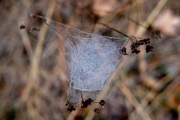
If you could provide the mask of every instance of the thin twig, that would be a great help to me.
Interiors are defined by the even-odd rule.
[[[128,38],[131,38],[129,36],[113,28],[101,22],[98,22],[98,23],[111,29],[114,31],[117,31],[115,32],[119,33],[124,36]]]

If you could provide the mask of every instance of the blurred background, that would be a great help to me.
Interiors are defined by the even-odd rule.
[[[133,120],[180,120],[180,32],[180,0],[90,0],[15,0],[0,0],[0,27],[1,25],[0,34],[0,120],[74,120],[72,119],[81,120]],[[107,94],[103,98],[106,102],[105,108],[101,109],[100,114],[94,114],[93,108],[83,109],[78,109],[72,113],[68,112],[65,104],[67,100],[67,82],[64,77],[58,72],[58,67],[64,67],[60,60],[56,59],[49,59],[49,56],[41,56],[41,47],[38,47],[38,42],[33,42],[25,32],[19,29],[20,25],[30,21],[27,20],[28,13],[37,14],[64,24],[75,27],[84,31],[96,33],[102,35],[116,37],[123,36],[113,30],[115,29],[130,36],[143,37],[149,37],[154,47],[154,51],[150,53],[146,54],[143,48],[139,54],[127,56],[126,61],[121,69],[117,71],[110,86],[107,90]],[[48,27],[42,26],[38,34],[34,35],[37,41],[45,38]],[[114,29],[101,25],[100,23],[110,26]]]

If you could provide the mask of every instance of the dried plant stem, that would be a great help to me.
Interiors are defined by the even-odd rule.
[[[159,85],[161,84],[162,87],[163,85],[161,83],[162,81],[168,81],[174,79],[171,77],[178,76],[176,75],[180,74],[179,70],[175,71],[174,73],[174,71],[170,74],[160,80],[156,83],[157,85],[156,87],[156,85],[150,90],[152,91],[149,91],[145,97],[144,97],[142,101],[141,99],[141,102],[136,106],[135,111],[132,112],[130,116],[130,117],[134,119],[134,117],[136,110],[137,108],[137,110],[143,106],[143,111],[148,105],[147,99],[152,102],[151,104],[153,104],[153,102],[151,101],[158,101],[156,99],[160,98],[158,97],[154,98],[154,97],[150,99],[149,99],[152,94],[153,91],[157,89],[157,86],[161,86]],[[165,95],[163,94],[163,96],[167,96]],[[158,90],[161,89],[160,87]],[[172,84],[168,85],[171,86],[171,85]],[[168,89],[168,88],[169,87],[165,88]],[[161,93],[160,95],[162,96]],[[164,82],[163,84],[165,84]]]
[[[147,64],[145,60],[145,51],[141,50],[142,52],[141,51],[138,57],[139,57],[139,72],[140,70],[142,80],[144,80],[149,83],[151,82],[154,81],[153,83],[154,85],[155,81],[154,79],[153,81],[153,78],[147,75],[146,72]],[[148,27],[151,23],[152,25],[152,23],[159,13],[168,0],[160,0],[159,2],[151,13],[143,24],[143,26],[144,26]],[[141,36],[145,33],[146,29],[145,29],[141,27],[140,26],[136,34],[137,36]],[[150,78],[147,80],[145,80],[145,78]],[[148,82],[149,80],[150,82]]]
[[[104,11],[107,13],[110,13],[108,15],[103,18],[107,18],[105,20],[107,24],[108,22],[106,21],[110,21],[116,16],[118,16],[116,15],[132,7],[140,4],[148,0],[137,0],[135,1],[134,1],[130,4],[123,6],[125,7],[120,7],[114,12],[113,13],[108,11]],[[94,11],[96,13],[101,12],[103,11]]]
[[[150,116],[149,117],[148,113],[145,113],[147,112],[142,109],[144,109],[143,105],[141,105],[135,97],[124,83],[123,81],[127,81],[127,80],[124,76],[122,72],[121,73],[121,79],[123,80],[119,81],[116,81],[116,85],[126,97],[128,100],[135,108],[139,105],[139,107],[137,109],[138,114],[140,115],[143,120],[152,120]],[[131,118],[129,119],[131,120]]]
[[[25,30],[23,30],[19,29],[20,34],[22,38],[24,46],[26,50],[30,60],[31,61],[33,56],[33,52],[30,41],[27,34]],[[26,5],[26,8],[27,11],[26,11],[24,11],[27,15],[27,12],[28,10],[29,12],[29,10],[31,3],[28,1],[24,0],[23,3],[24,1],[24,5]],[[21,21],[21,19],[20,18],[17,22],[19,23],[17,23],[19,27],[20,26],[19,21]],[[17,9],[16,7],[15,10]]]
[[[104,17],[105,18],[103,22],[106,23],[108,23],[113,20],[114,17],[115,19],[115,15],[116,16],[120,13],[121,13],[126,10],[127,10],[132,7],[140,4],[147,1],[148,0],[139,0],[141,1],[137,0],[135,1],[132,2],[134,3],[127,5],[124,6],[124,7],[117,9],[114,13],[110,13],[110,14]]]
[[[152,25],[152,23],[159,13],[168,0],[160,0],[159,2],[151,13],[143,24],[143,26],[144,26],[148,27],[151,23]],[[147,66],[145,59],[145,51],[141,50],[139,51],[141,51],[138,57],[139,59],[139,69],[141,74],[142,72],[141,77],[143,81],[145,78],[150,78],[149,80],[145,80],[148,82],[149,81],[154,81],[153,83],[155,83],[155,81],[156,80],[154,80],[149,76],[146,74],[146,70]],[[147,30],[141,27],[139,27],[137,32],[136,35],[137,36],[142,36],[145,32]]]
[[[161,0],[157,5],[150,15],[144,23],[143,26],[148,26],[152,23],[155,18],[159,13],[160,11],[167,1],[168,0]],[[145,30],[146,29],[142,29],[142,27],[139,27],[138,32],[137,30],[136,36],[142,36],[144,34]],[[90,111],[87,116],[86,119],[87,120],[91,120],[94,116],[94,112]],[[145,61],[144,58],[144,52],[143,54],[143,59],[142,63],[145,64],[143,61]],[[138,108],[138,111],[136,108],[136,112],[137,112],[141,109]],[[146,118],[142,115],[144,119]],[[152,118],[148,117],[147,120],[149,118],[150,119]],[[106,90],[107,92],[107,87]],[[147,114],[146,117],[148,116]],[[141,51],[143,51],[142,49]],[[98,98],[97,99],[98,101]]]
[[[156,82],[152,79],[153,78],[146,74],[146,72],[147,64],[145,60],[145,51],[141,50],[139,51],[141,51],[138,57],[139,59],[139,70],[141,74],[141,79],[144,80],[146,79],[144,78],[152,78],[145,81],[151,81],[152,83],[152,81]],[[151,13],[143,24],[143,26],[144,26],[148,27],[154,20],[164,6],[168,0],[160,0],[159,2]],[[142,36],[145,32],[147,30],[141,27],[139,27],[138,32],[137,30],[136,36]],[[139,107],[136,107],[134,112],[135,112],[139,111],[136,109],[139,109]],[[129,117],[132,118],[133,114],[132,116]],[[138,105],[141,106],[141,104]]]
[[[122,67],[122,66],[126,60],[127,58],[128,57],[124,57],[124,59],[123,57],[121,61],[118,65],[117,68],[110,76],[107,80],[107,81],[103,87],[101,91],[97,97],[95,101],[99,101],[104,98],[109,90],[110,86],[112,80],[115,79],[115,78],[119,72]],[[88,112],[87,116],[85,120],[92,120],[95,114],[94,111],[89,111],[89,114]]]
[[[80,109],[80,107],[77,107],[75,111],[71,112],[72,113],[68,116],[67,120],[74,120],[75,116],[76,116]]]
[[[41,28],[40,32],[38,36],[38,41],[34,56],[32,60],[31,70],[30,71],[31,75],[31,79],[34,83],[37,82],[38,73],[38,69],[40,60],[41,52],[42,52],[42,48],[44,41],[44,37],[48,28],[48,26],[44,24],[43,25]],[[50,3],[49,8],[46,15],[47,18],[51,18],[52,15],[56,4],[56,0],[55,0]]]
[[[135,0],[137,1],[133,1],[133,3],[125,6],[123,8],[119,8],[116,12],[116,14],[123,12],[123,11],[133,7],[142,3],[148,0]]]
[[[153,107],[154,109],[153,110],[151,109],[150,113],[148,114],[152,114],[152,113],[156,108],[157,110],[157,106],[158,108],[161,103],[160,104],[160,100],[161,100],[169,98],[169,96],[173,94],[175,90],[179,88],[179,83],[178,85],[180,74],[180,70],[179,73],[173,80],[166,88],[167,89],[163,90],[165,91],[160,94],[158,94],[158,96],[154,99],[152,99],[151,106],[155,106]],[[147,110],[149,108],[150,109],[148,105]]]
[[[30,60],[31,60],[33,55],[33,51],[31,45],[27,34],[24,30],[20,30],[20,32],[23,42],[24,45]]]
[[[48,26],[44,25],[41,28],[38,38],[38,41],[36,49],[34,55],[31,60],[32,60],[31,63],[30,72],[29,76],[30,75],[28,80],[27,83],[26,89],[24,90],[24,94],[23,96],[26,101],[27,101],[26,106],[27,104],[27,111],[30,113],[29,116],[30,119],[36,119],[38,115],[39,116],[37,112],[31,112],[36,110],[35,109],[31,104],[34,102],[37,102],[36,97],[38,97],[38,96],[34,94],[39,94],[39,88],[38,90],[39,84],[39,79],[38,81],[39,71],[39,64],[42,50],[42,46],[44,41],[44,37],[46,33]],[[51,18],[52,14],[53,14],[56,3],[56,0],[53,0],[49,5],[48,10],[46,16],[46,17]],[[32,91],[32,89],[34,93],[35,92],[32,97],[30,96],[29,96]],[[32,99],[30,100],[27,99]]]
[[[160,0],[159,2],[154,9],[150,14],[146,20],[142,25],[143,26],[147,27],[151,25],[154,20],[158,15],[161,10],[167,2],[169,0]],[[144,34],[147,29],[144,29],[144,28],[140,26],[138,29],[137,34],[136,32],[137,36],[141,36],[140,35]]]

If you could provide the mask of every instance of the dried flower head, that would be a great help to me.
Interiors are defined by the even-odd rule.
[[[144,44],[150,44],[150,38],[145,38],[147,39],[143,39]]]
[[[132,48],[132,53],[134,53],[138,54],[140,51],[141,50],[137,50],[135,47],[133,50]]]
[[[86,108],[90,105],[92,105],[90,104],[94,101],[90,98],[84,101],[83,99],[81,102],[81,108]]]
[[[146,51],[147,53],[151,51],[153,51],[153,46],[149,45],[150,43],[150,38],[146,38],[142,39],[142,37],[139,41],[135,36],[134,38],[134,35],[132,40],[129,36],[129,40],[131,40],[131,42],[132,42],[130,47],[131,49],[131,53],[139,54],[140,52],[140,50],[138,50],[138,47],[144,45],[146,45]],[[126,55],[128,55],[126,51],[126,47],[124,47],[119,50],[121,54]]]
[[[21,23],[20,28],[21,29],[25,29],[26,28],[24,24],[23,26]]]
[[[66,102],[68,103],[64,104],[67,106],[67,110],[70,112],[77,110],[75,108],[75,107],[74,103],[72,103],[69,101]]]
[[[31,31],[39,31],[41,29],[37,28],[33,28],[29,31],[33,32]]]
[[[146,52],[149,53],[147,52],[153,51],[153,49],[154,47],[150,45],[146,45]]]
[[[126,55],[128,55],[126,51],[126,48],[124,47],[119,50],[121,54]]]
[[[99,108],[95,108],[94,111],[94,112],[99,114],[100,113],[100,109]]]
[[[105,101],[103,100],[102,100],[98,103],[102,106],[106,105],[105,104]]]

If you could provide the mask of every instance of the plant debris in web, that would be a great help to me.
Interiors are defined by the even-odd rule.
[[[56,37],[55,42],[61,41],[61,44],[63,44],[65,53],[65,57],[59,57],[59,59],[63,61],[67,69],[67,71],[59,70],[65,74],[68,81],[69,86],[68,95],[68,99],[66,104],[67,110],[71,112],[75,110],[79,105],[83,108],[86,108],[94,103],[99,105],[99,107],[96,107],[94,110],[95,113],[99,113],[101,108],[103,108],[105,104],[104,99],[98,102],[94,102],[94,99],[103,86],[113,70],[116,68],[117,64],[121,61],[124,56],[129,54],[126,50],[126,45],[128,41],[131,41],[131,53],[139,54],[140,50],[138,50],[139,46],[145,45],[147,53],[153,50],[153,46],[150,45],[150,39],[148,38],[138,39],[135,37],[123,36],[125,37],[117,38],[104,36],[92,33],[85,32],[75,28],[71,27],[37,15],[29,14],[29,17],[39,24],[44,24],[48,26],[51,32]],[[27,30],[30,30],[27,32],[36,32],[40,30],[39,27],[34,26]],[[24,25],[20,25],[20,29],[25,29],[28,28]],[[83,99],[83,95],[86,94],[87,99]]]

